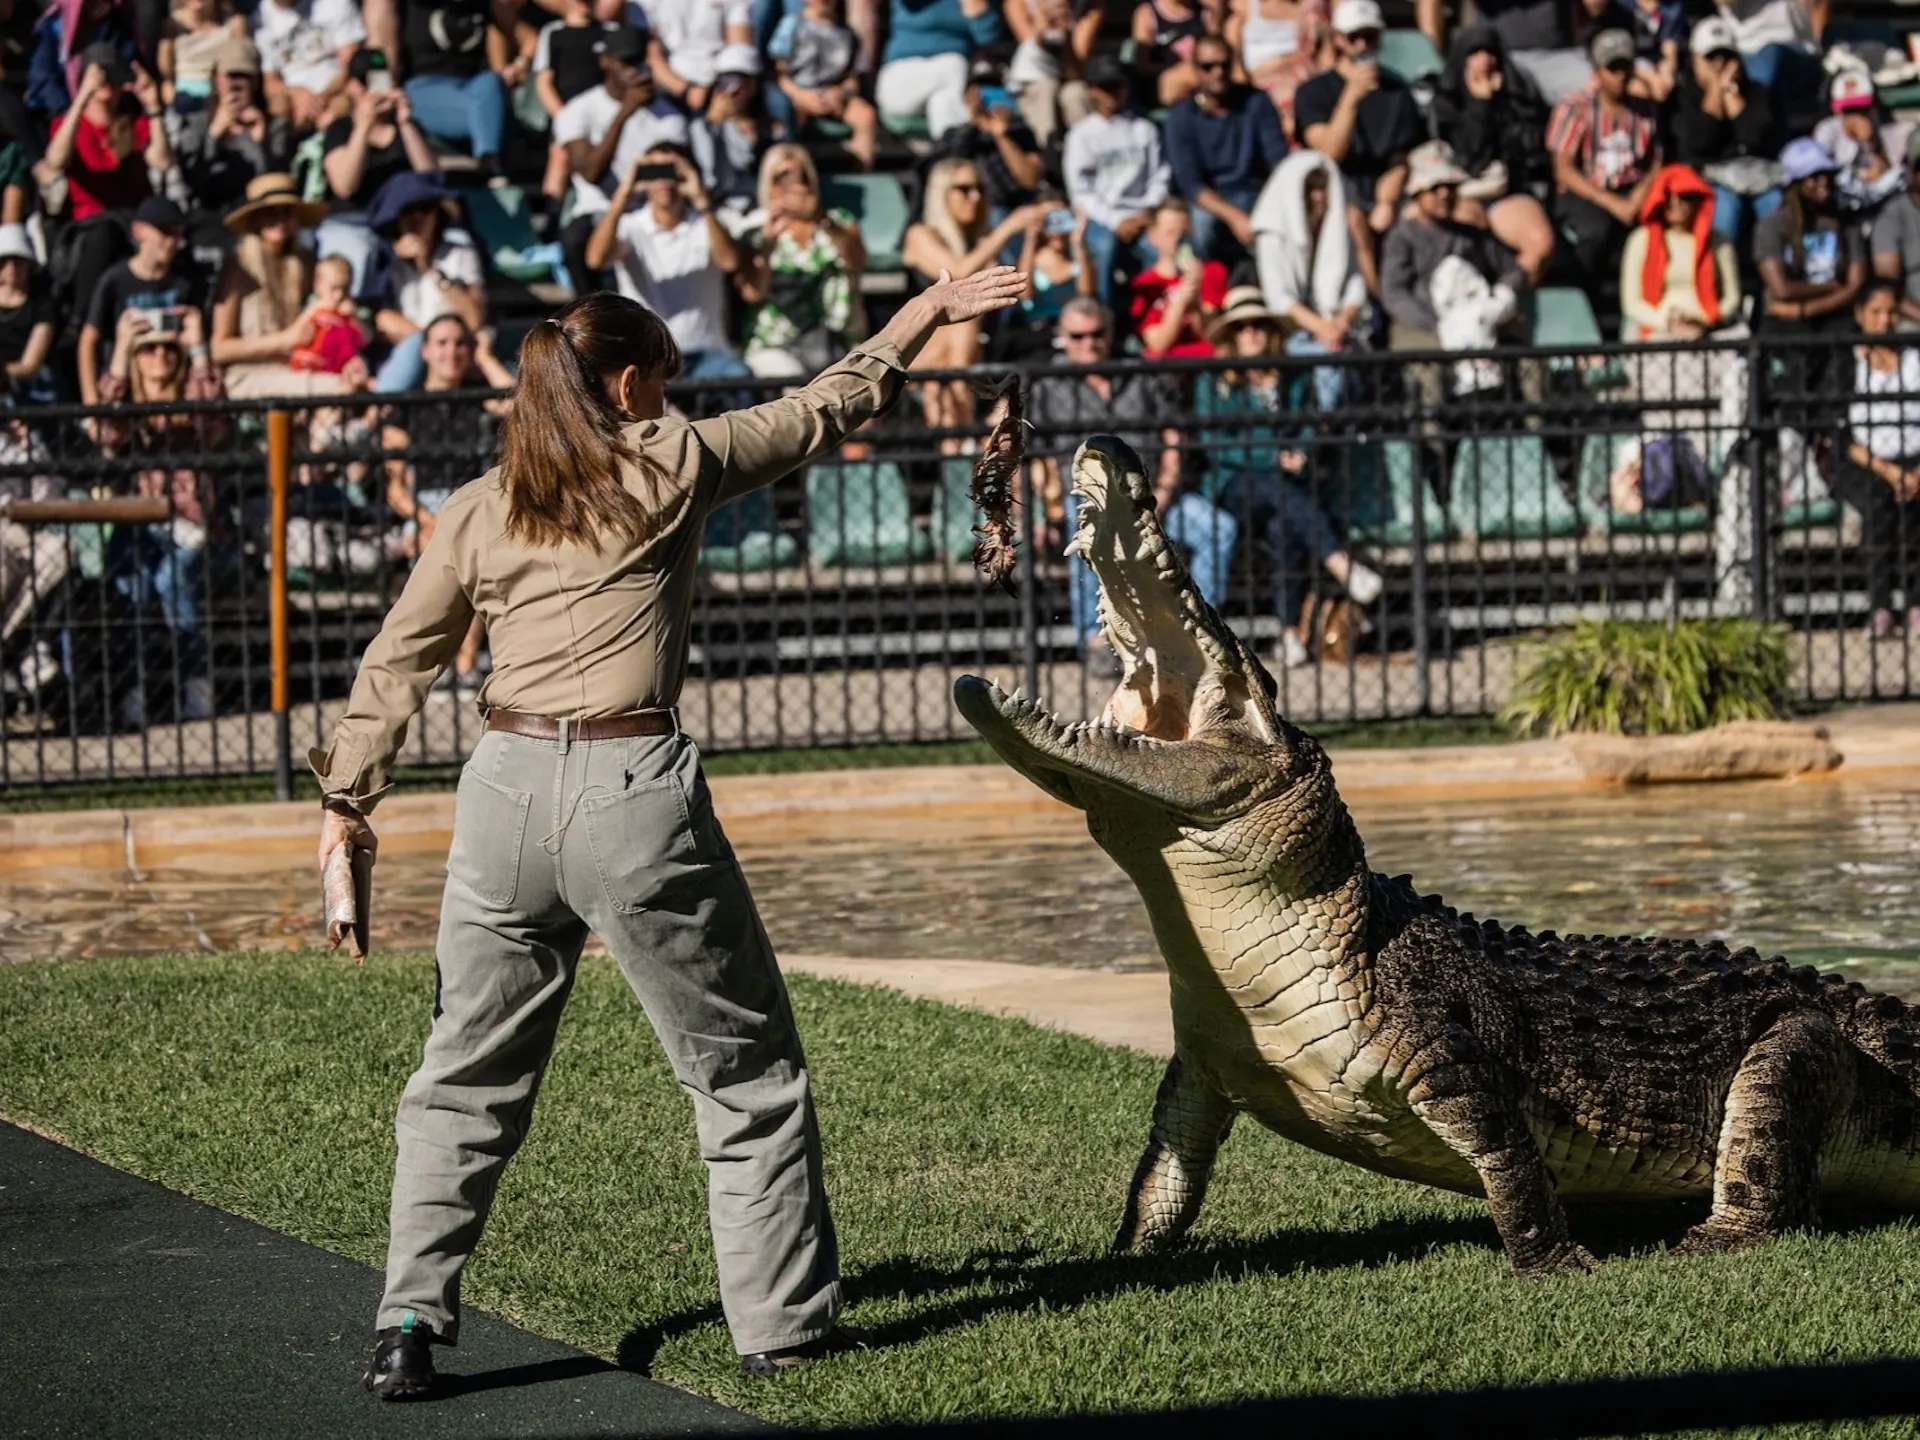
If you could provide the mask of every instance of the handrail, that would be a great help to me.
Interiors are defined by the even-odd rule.
[[[165,497],[122,497],[0,501],[0,517],[25,525],[105,523],[164,523],[171,518],[171,506]]]

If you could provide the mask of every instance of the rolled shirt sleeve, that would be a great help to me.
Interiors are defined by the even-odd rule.
[[[325,794],[347,796],[361,811],[370,811],[391,782],[392,765],[405,741],[410,723],[435,680],[453,657],[473,618],[474,606],[457,572],[462,495],[458,494],[446,505],[425,551],[375,637],[364,652],[346,710],[336,726],[329,747],[309,750],[309,763]]]
[[[711,503],[716,506],[781,479],[831,449],[870,418],[887,410],[899,396],[905,380],[905,364],[896,345],[869,341],[799,390],[771,402],[692,424],[693,431],[719,462],[718,488]]]

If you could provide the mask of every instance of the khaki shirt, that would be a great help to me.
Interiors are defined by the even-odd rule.
[[[656,482],[635,469],[624,478],[632,493],[673,513],[651,541],[615,552],[574,546],[534,548],[505,536],[508,500],[497,468],[459,490],[444,504],[428,546],[363,657],[348,705],[326,750],[311,749],[308,759],[326,794],[348,794],[366,811],[389,785],[392,764],[430,687],[453,657],[476,612],[485,621],[494,667],[481,692],[480,705],[558,718],[600,717],[676,705],[685,679],[699,547],[706,518],[715,507],[786,476],[837,446],[848,433],[892,404],[903,386],[904,364],[896,346],[869,342],[793,394],[743,411],[693,422],[678,418],[640,421],[624,430],[626,441],[660,477]]]

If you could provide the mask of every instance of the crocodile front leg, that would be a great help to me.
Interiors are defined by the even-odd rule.
[[[1413,1110],[1445,1144],[1474,1166],[1482,1182],[1498,1233],[1517,1272],[1527,1276],[1596,1269],[1597,1260],[1569,1237],[1564,1210],[1521,1105],[1519,1077],[1485,1053],[1474,1039],[1458,1030],[1449,1030],[1435,1047],[1439,1054],[1408,1093]]]
[[[1119,1230],[1111,1248],[1117,1252],[1167,1243],[1186,1232],[1198,1215],[1217,1150],[1230,1130],[1235,1112],[1232,1101],[1176,1054],[1169,1064],[1157,1094],[1150,1140],[1133,1177]]]

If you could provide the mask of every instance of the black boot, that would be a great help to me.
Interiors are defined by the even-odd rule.
[[[866,1350],[873,1346],[870,1332],[855,1327],[839,1326],[817,1339],[800,1345],[769,1351],[743,1355],[740,1361],[741,1373],[753,1376],[772,1376],[829,1355],[854,1350]]]
[[[437,1380],[430,1349],[432,1332],[423,1328],[390,1327],[380,1331],[363,1382],[366,1389],[384,1401],[402,1401],[428,1398],[436,1388]]]

